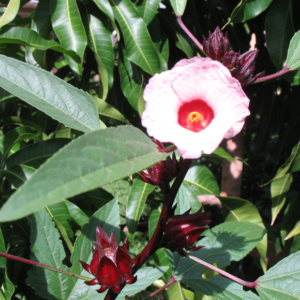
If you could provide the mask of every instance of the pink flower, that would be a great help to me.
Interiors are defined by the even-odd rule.
[[[250,113],[248,109],[249,101],[237,79],[233,78],[229,70],[218,61],[213,61],[209,58],[195,57],[191,59],[183,59],[176,64],[173,69],[155,75],[151,78],[144,91],[144,98],[146,102],[146,108],[142,116],[142,125],[147,128],[148,135],[162,142],[169,142],[175,144],[180,155],[184,158],[199,158],[203,153],[208,154],[212,153],[218,146],[224,138],[231,138],[240,132],[244,125],[245,119]]]

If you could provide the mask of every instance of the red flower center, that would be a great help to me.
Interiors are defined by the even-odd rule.
[[[214,117],[214,113],[212,109],[205,101],[198,99],[184,104],[179,108],[178,115],[178,121],[179,125],[191,131],[196,132],[200,132],[209,125]]]

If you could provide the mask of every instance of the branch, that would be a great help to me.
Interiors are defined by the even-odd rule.
[[[285,67],[283,69],[273,74],[258,78],[254,83],[262,82],[265,81],[269,80],[274,79],[283,75],[291,71],[289,68]]]

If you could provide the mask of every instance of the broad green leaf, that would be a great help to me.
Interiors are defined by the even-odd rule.
[[[225,222],[240,221],[245,221],[253,223],[265,228],[261,217],[257,209],[251,202],[244,199],[231,197],[222,197],[218,196],[222,204],[223,213],[224,213]],[[267,245],[268,247],[267,235],[265,235],[262,240],[258,243],[257,248],[261,256],[260,261],[262,267],[265,272],[266,270],[266,264],[265,260],[267,253]]]
[[[259,242],[263,237],[266,231],[260,226],[247,222],[227,222],[219,225],[211,229],[206,230],[204,233],[205,237],[196,244],[204,247],[190,254],[209,263],[216,263],[223,267],[229,265],[232,260],[238,261],[248,254]],[[205,271],[205,267],[189,259],[181,257],[175,253],[173,255],[173,276],[175,276],[176,280],[184,280],[194,278],[200,278]]]
[[[155,265],[159,268],[162,266],[166,266],[170,267],[167,271],[162,277],[165,282],[168,282],[172,275],[172,270],[170,262],[165,252],[165,248],[160,248],[153,254],[151,258],[153,258]]]
[[[285,240],[289,239],[294,236],[300,234],[300,221],[298,221],[294,227],[290,232],[285,239]]]
[[[137,66],[133,63],[129,61],[125,51],[121,45],[119,47],[120,50],[118,62],[118,69],[120,74],[121,86],[123,92],[125,96],[128,100],[131,105],[135,110],[139,111],[139,98],[143,90],[142,88],[143,80],[143,73],[142,69]]]
[[[235,8],[232,13],[229,21],[224,27],[231,22],[236,23],[244,22],[255,17],[264,11],[271,4],[273,0],[241,0],[240,2]]]
[[[6,160],[5,165],[7,169],[15,165],[25,165],[36,169],[54,154],[60,149],[66,145],[72,140],[69,139],[61,138],[59,139],[55,139],[38,142],[30,145],[24,148],[13,154]]]
[[[46,34],[48,34],[49,20],[50,17],[51,19],[51,1],[45,0],[39,0],[36,7],[34,11],[34,16],[33,14],[31,29],[32,29],[40,34],[41,36],[46,37]],[[50,26],[51,28],[51,23]]]
[[[68,55],[72,57],[78,64],[81,60],[80,56],[74,51],[62,46],[56,41],[43,39],[38,33],[33,30],[28,28],[16,27],[11,27],[9,28],[3,28],[0,32],[0,43],[5,44],[15,44],[34,47],[39,50],[48,50],[48,49],[57,51]]]
[[[8,57],[0,55],[0,67],[2,71],[0,75],[1,80],[0,85],[8,91],[49,115],[53,118],[61,122],[67,126],[85,132],[95,130],[100,128],[98,114],[95,103],[90,95],[68,84],[64,81],[46,71],[29,65]]]
[[[215,276],[208,280],[203,279],[200,275],[198,278],[190,279],[185,279],[181,281],[186,284],[193,289],[202,293],[213,297],[213,299],[224,300],[246,300],[244,299],[251,300],[258,300],[260,299],[257,295],[250,291],[244,291],[243,286],[232,281],[226,278],[219,276]]]
[[[77,64],[73,59],[66,55],[66,58],[71,68],[80,81],[82,72],[82,65],[84,52],[87,44],[87,40],[85,30],[81,20],[80,14],[77,6],[77,2],[73,0],[52,0],[51,3],[52,26],[60,42],[63,47],[75,51],[79,55],[81,63]]]
[[[184,296],[180,282],[176,282],[171,285],[171,286],[166,289],[166,295],[168,300],[175,300],[173,299],[180,300],[186,300],[185,296]]]
[[[81,227],[82,227],[87,223],[89,222],[89,218],[88,217],[78,206],[71,202],[67,200],[64,201],[68,209],[70,215],[75,222]]]
[[[232,162],[236,160],[235,158],[234,158],[222,148],[220,147],[218,147],[211,155],[211,156],[215,156],[219,158],[225,159],[230,162]]]
[[[112,194],[101,188],[96,188],[98,189],[95,189],[86,193],[87,197],[89,198],[96,208],[99,208],[103,206],[109,202],[114,198]]]
[[[71,142],[55,155],[48,160],[4,205],[0,212],[0,217],[2,221],[14,220],[20,218],[36,211],[44,207],[81,193],[115,181],[142,170],[166,158],[167,154],[158,152],[157,146],[145,135],[139,130],[130,126],[125,126],[117,128],[109,128],[88,133]]]
[[[36,169],[33,168],[28,166],[22,165],[15,165],[10,168],[6,170],[1,170],[0,173],[8,179],[12,185],[16,188],[18,188],[31,177],[36,170]]]
[[[176,16],[182,16],[185,10],[186,4],[187,4],[187,0],[170,0],[172,7]]]
[[[286,174],[280,178],[275,180],[271,183],[271,188],[272,208],[272,222],[271,224],[273,225],[275,221],[278,214],[282,208],[284,204],[286,199],[286,195],[290,188],[291,184],[293,180],[293,177],[291,173],[287,173],[289,174]]]
[[[6,159],[9,155],[11,150],[16,143],[25,140],[39,140],[40,136],[38,131],[36,129],[26,126],[21,126],[11,130],[4,135],[0,140],[0,152],[3,156],[0,162],[0,167],[2,166]]]
[[[300,251],[299,251],[285,258],[279,262],[265,273],[263,276],[258,279],[258,286],[256,289],[258,292],[261,300],[280,299],[290,300],[299,299],[300,295],[300,288],[299,290],[300,282]]]
[[[289,43],[294,34],[294,30],[292,22],[291,9],[289,6],[290,1],[274,0],[273,3],[268,12],[265,19],[266,37],[267,48],[272,61],[278,70],[281,70],[286,59]]]
[[[131,285],[126,285],[124,289],[121,291],[120,295],[115,299],[120,300],[124,300],[126,295],[131,296],[132,296],[143,290],[150,285],[159,278],[167,271],[169,267],[164,267],[156,268],[146,267],[139,270],[138,270],[136,274],[137,276],[137,281],[135,284]]]
[[[146,24],[141,17],[130,0],[109,0],[111,5],[113,9],[114,14],[120,26],[123,33],[128,59],[143,69],[143,70],[151,75],[153,75],[160,72],[160,61],[152,41],[147,30]]]
[[[136,4],[136,8],[146,24],[149,25],[153,19],[157,12],[158,6],[160,2],[160,0],[139,0]]]
[[[105,13],[110,19],[114,24],[114,18],[113,11],[108,0],[92,0],[99,8],[104,13]]]
[[[101,98],[105,99],[107,95],[109,87],[112,87],[114,74],[113,73],[115,57],[112,43],[111,32],[106,27],[101,19],[97,18],[92,15],[88,15],[86,11],[83,15],[83,21],[86,29],[88,46],[90,47],[95,54],[96,61],[97,61],[102,90]]]
[[[130,124],[128,120],[116,109],[105,101],[95,96],[93,96],[93,98],[95,101],[99,115],[114,119],[120,121],[124,123]]]
[[[50,216],[44,208],[31,217],[31,260],[37,261],[44,264],[67,271],[68,268],[62,263],[66,255],[62,243],[59,239],[59,235],[58,231],[55,227],[55,225]],[[72,282],[72,278],[63,274],[35,267],[28,272],[29,276],[26,282],[35,288],[36,293],[41,297],[48,299],[53,299],[53,296],[59,299],[65,299],[67,286]],[[48,296],[52,295],[52,297]]]
[[[0,28],[14,20],[14,19],[18,13],[20,5],[20,0],[10,0],[8,4],[6,9],[2,15],[0,19]]]
[[[155,186],[146,183],[140,179],[136,178],[133,183],[128,199],[128,201],[126,207],[126,212],[127,224],[129,232],[132,234],[136,231],[137,225],[143,211],[146,200],[148,196],[155,188]]]
[[[296,70],[300,68],[300,31],[297,31],[294,35],[290,42],[290,44],[288,50],[287,59],[286,63],[287,67],[291,70]]]

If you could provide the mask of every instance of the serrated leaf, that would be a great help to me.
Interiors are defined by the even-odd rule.
[[[16,17],[19,10],[20,4],[20,0],[10,0],[8,4],[6,9],[2,15],[0,19],[0,28],[9,23]]]
[[[69,49],[62,46],[56,41],[43,39],[38,33],[33,30],[28,28],[16,27],[9,28],[3,28],[0,32],[0,43],[7,44],[18,44],[33,47],[39,50],[43,50],[44,51],[49,49],[63,53],[68,55],[77,62],[80,63],[81,59],[79,55],[74,51]]]
[[[114,12],[115,17],[120,25],[124,37],[126,50],[129,60],[136,64],[143,69],[143,70],[151,75],[153,75],[160,72],[160,61],[152,41],[150,37],[145,23],[133,5],[130,0],[109,0]]]
[[[142,213],[146,200],[148,196],[155,188],[155,186],[146,183],[140,179],[136,178],[133,183],[128,199],[128,201],[126,207],[126,212],[127,224],[129,232],[132,234],[136,231],[137,225]]]
[[[290,41],[294,34],[294,28],[292,22],[291,9],[289,5],[290,1],[274,0],[273,3],[268,12],[265,19],[266,37],[267,48],[272,61],[278,70],[281,70],[285,61]]]
[[[238,261],[248,254],[259,242],[263,238],[265,231],[261,226],[247,222],[227,222],[219,225],[210,230],[206,230],[204,233],[205,237],[196,244],[204,247],[192,253],[191,255],[199,258],[209,263],[216,263],[223,267],[229,265],[232,260]],[[173,263],[173,276],[175,276],[176,280],[182,280],[194,278],[200,278],[205,271],[204,266],[201,265],[191,260],[181,257],[176,252],[172,257]]]
[[[53,118],[61,122],[67,126],[84,132],[99,129],[100,125],[97,111],[95,103],[90,95],[68,84],[64,81],[46,71],[29,65],[8,57],[0,55],[0,67],[2,71],[0,74],[0,86],[4,88],[8,91],[49,115]]]
[[[296,70],[300,68],[300,31],[297,31],[294,35],[290,42],[288,50],[287,59],[286,63],[287,67],[291,70]]]
[[[56,154],[49,159],[3,206],[0,212],[0,219],[3,221],[14,220],[36,211],[43,207],[95,188],[110,183],[147,168],[152,165],[166,158],[167,154],[159,153],[156,145],[145,135],[139,130],[130,126],[123,126],[118,128],[109,128],[88,133],[78,138],[69,144]]]
[[[170,2],[174,11],[175,15],[178,16],[182,16],[185,10],[186,4],[187,4],[187,0],[170,0]]]
[[[222,300],[245,300],[243,299],[252,300],[258,300],[260,299],[257,295],[250,291],[244,291],[242,286],[226,278],[219,276],[215,276],[208,280],[203,279],[200,275],[198,278],[187,280],[186,279],[182,281],[193,289],[207,295],[211,296],[215,299]]]
[[[271,4],[273,0],[257,0],[253,1],[249,0],[241,0],[239,4],[236,6],[231,15],[229,21],[223,28],[228,24],[231,22],[236,23],[244,22],[257,16],[265,10]]]
[[[286,174],[280,178],[275,180],[271,183],[271,189],[272,207],[271,212],[272,210],[272,222],[271,224],[273,225],[275,221],[277,216],[282,208],[284,204],[286,199],[286,195],[289,190],[293,180],[293,177],[291,173],[287,173],[289,174]]]
[[[80,81],[82,73],[82,67],[83,57],[87,42],[85,30],[81,20],[80,14],[77,6],[77,2],[73,0],[51,0],[51,15],[53,29],[55,32],[60,42],[63,47],[74,51],[78,54],[81,60],[81,64],[77,64],[73,59],[66,55],[66,58],[71,68]]]
[[[258,279],[258,286],[256,289],[258,292],[261,300],[278,299],[282,299],[289,300],[299,299],[300,295],[300,288],[299,290],[300,282],[300,251],[299,251],[285,258],[279,262],[265,273],[263,276]]]

